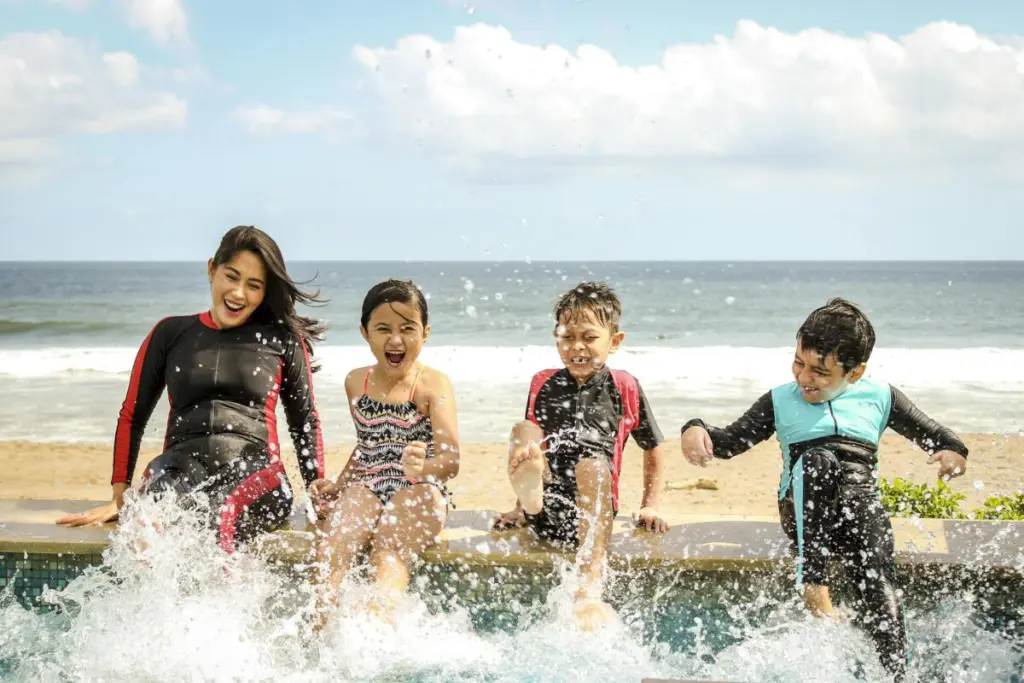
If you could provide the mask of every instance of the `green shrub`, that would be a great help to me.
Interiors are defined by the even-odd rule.
[[[881,478],[879,487],[883,506],[891,517],[937,518],[942,519],[962,519],[966,517],[959,507],[960,502],[965,499],[965,495],[954,491],[943,481],[939,480],[936,485],[922,484],[918,485],[899,478],[890,481]]]
[[[984,501],[984,507],[975,510],[974,515],[975,519],[996,520],[1024,520],[1024,493],[1019,492],[1015,495],[1009,496],[993,496]]]

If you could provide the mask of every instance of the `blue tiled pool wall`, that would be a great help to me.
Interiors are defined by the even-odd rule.
[[[14,596],[23,604],[31,604],[48,588],[61,590],[87,567],[102,564],[102,556],[97,553],[75,554],[66,553],[56,554],[26,553],[0,553],[0,592],[13,591]]]
[[[743,604],[744,618],[755,623],[768,616],[780,602],[797,600],[791,563],[781,562],[768,569],[701,569],[646,566],[625,571],[623,566],[616,567],[608,586],[608,600],[623,614],[643,610],[646,634],[684,645],[693,635],[684,633],[699,617],[706,628],[702,638],[720,641],[708,645],[725,646],[733,642],[730,634],[735,618],[729,607]],[[449,610],[458,606],[467,609],[476,627],[484,631],[513,629],[534,615],[558,580],[558,571],[550,567],[449,562],[420,564],[415,571],[412,588],[434,610]],[[983,629],[1024,636],[1024,577],[1018,572],[996,569],[934,565],[902,565],[898,577],[907,609],[926,610],[945,598],[971,591],[979,610],[974,618]],[[41,609],[37,599],[47,587],[59,590],[88,567],[103,563],[101,554],[50,554],[0,553],[0,592],[12,591],[16,600],[25,607]],[[837,566],[832,567],[833,595],[838,604],[848,603],[855,593]],[[279,571],[295,573],[298,580],[306,578],[290,561],[275,563]]]

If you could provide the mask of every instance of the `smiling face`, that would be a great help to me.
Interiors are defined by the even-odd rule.
[[[207,265],[211,284],[212,305],[209,313],[215,324],[221,329],[236,327],[246,322],[264,300],[266,288],[266,268],[261,258],[253,252],[246,250],[240,250],[230,260],[218,266],[214,267],[212,258]]]
[[[370,346],[380,368],[392,376],[401,377],[408,373],[414,366],[423,345],[429,336],[431,327],[422,325],[422,319],[419,309],[411,303],[390,302],[379,305],[373,309],[366,327],[359,330]]]
[[[593,313],[585,309],[564,312],[554,333],[560,358],[572,377],[579,383],[587,382],[606,363],[608,356],[619,348],[624,337],[623,331],[613,331],[601,323]]]
[[[860,364],[847,373],[841,364],[836,361],[835,353],[830,353],[822,359],[817,350],[805,349],[798,343],[793,362],[792,371],[804,400],[810,403],[822,403],[833,399],[862,377],[866,369],[866,363]]]

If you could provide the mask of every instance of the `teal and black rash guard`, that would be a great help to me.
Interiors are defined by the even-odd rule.
[[[283,406],[302,477],[307,486],[324,475],[324,451],[319,418],[315,407],[308,346],[281,327],[252,319],[235,328],[218,329],[208,312],[192,315],[169,317],[158,322],[140,346],[132,369],[128,389],[119,416],[114,442],[112,483],[131,484],[145,427],[165,387],[170,405],[162,454],[147,467],[146,480],[169,467],[212,478],[204,482],[220,508],[215,520],[223,547],[230,550],[244,518],[261,514],[274,518],[263,525],[280,523],[290,510],[291,498],[279,449],[276,409],[279,400]]]
[[[878,651],[882,663],[899,682],[906,675],[907,646],[904,618],[895,583],[895,546],[890,519],[881,502],[877,486],[878,447],[883,432],[889,427],[931,454],[945,449],[967,457],[968,449],[953,432],[925,415],[899,390],[885,383],[861,379],[830,401],[814,404],[804,401],[795,381],[778,387],[762,395],[738,420],[723,428],[709,426],[699,419],[689,420],[681,431],[697,425],[709,431],[715,458],[734,458],[776,433],[783,455],[783,469],[779,489],[779,519],[797,558],[796,583],[829,586],[828,565],[833,558],[844,567],[857,594],[856,605]]]
[[[681,431],[696,425],[706,428],[711,437],[715,457],[728,459],[741,454],[776,433],[784,456],[780,495],[784,496],[790,483],[792,463],[802,451],[813,446],[828,445],[843,465],[848,480],[863,481],[865,476],[874,479],[872,472],[878,465],[878,446],[883,432],[888,428],[910,440],[930,454],[947,449],[967,457],[968,449],[955,433],[927,416],[897,388],[885,383],[862,378],[830,401],[814,404],[804,401],[796,382],[787,383],[765,393],[736,421],[723,428],[709,426],[699,419],[689,420]]]

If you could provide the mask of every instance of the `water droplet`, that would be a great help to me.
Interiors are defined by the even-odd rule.
[[[726,304],[728,305],[732,305],[735,301],[735,297],[731,296],[727,296],[725,299]]]

